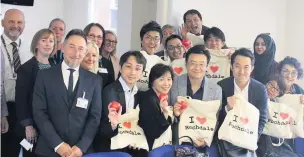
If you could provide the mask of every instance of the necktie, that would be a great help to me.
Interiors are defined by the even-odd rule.
[[[13,61],[14,67],[14,71],[16,74],[21,64],[20,59],[20,57],[18,51],[18,46],[16,42],[12,42],[11,44],[13,47],[12,51],[13,53]]]
[[[72,69],[68,69],[70,72],[69,80],[68,85],[68,97],[70,101],[73,91],[73,72],[76,70]]]

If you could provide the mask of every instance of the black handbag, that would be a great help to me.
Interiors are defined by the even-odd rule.
[[[191,137],[187,136],[183,136],[178,139],[184,138],[188,138],[190,140],[191,146],[190,148],[186,146],[182,147],[183,146],[177,147],[179,146],[175,146],[174,156],[177,157],[209,157],[209,155],[206,151],[206,153],[202,153],[198,152],[194,146],[194,143]]]

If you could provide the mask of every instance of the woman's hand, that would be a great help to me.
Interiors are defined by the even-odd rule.
[[[108,107],[109,112],[108,116],[109,120],[111,123],[112,129],[115,129],[119,123],[121,115],[122,109],[122,108],[121,106],[118,112],[117,111],[115,108],[110,108],[110,104]]]
[[[194,143],[195,147],[202,147],[206,146],[206,143],[203,138],[196,138],[196,140],[194,140]]]
[[[167,114],[168,112],[168,108],[167,110],[168,104],[168,98],[166,97],[164,97],[160,99],[160,107],[163,113]]]

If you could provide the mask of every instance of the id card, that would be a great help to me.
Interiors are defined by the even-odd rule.
[[[100,68],[98,69],[99,73],[108,73],[107,69],[105,68]]]
[[[21,146],[25,148],[23,149],[26,149],[28,152],[31,148],[32,150],[33,144],[29,143],[26,139],[23,139],[20,143]]]
[[[83,98],[77,98],[77,102],[76,107],[83,108],[83,109],[87,109],[88,104],[88,100]]]

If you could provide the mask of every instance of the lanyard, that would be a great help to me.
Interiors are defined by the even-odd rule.
[[[8,50],[7,47],[7,46],[4,39],[3,35],[1,35],[1,39],[4,47],[6,51],[10,65],[12,70],[13,76],[15,79],[16,75],[16,74],[13,69],[15,68],[13,68],[14,66],[13,60],[12,60]],[[19,40],[19,46],[20,48],[21,42],[21,40]],[[19,48],[18,49],[19,52]]]

